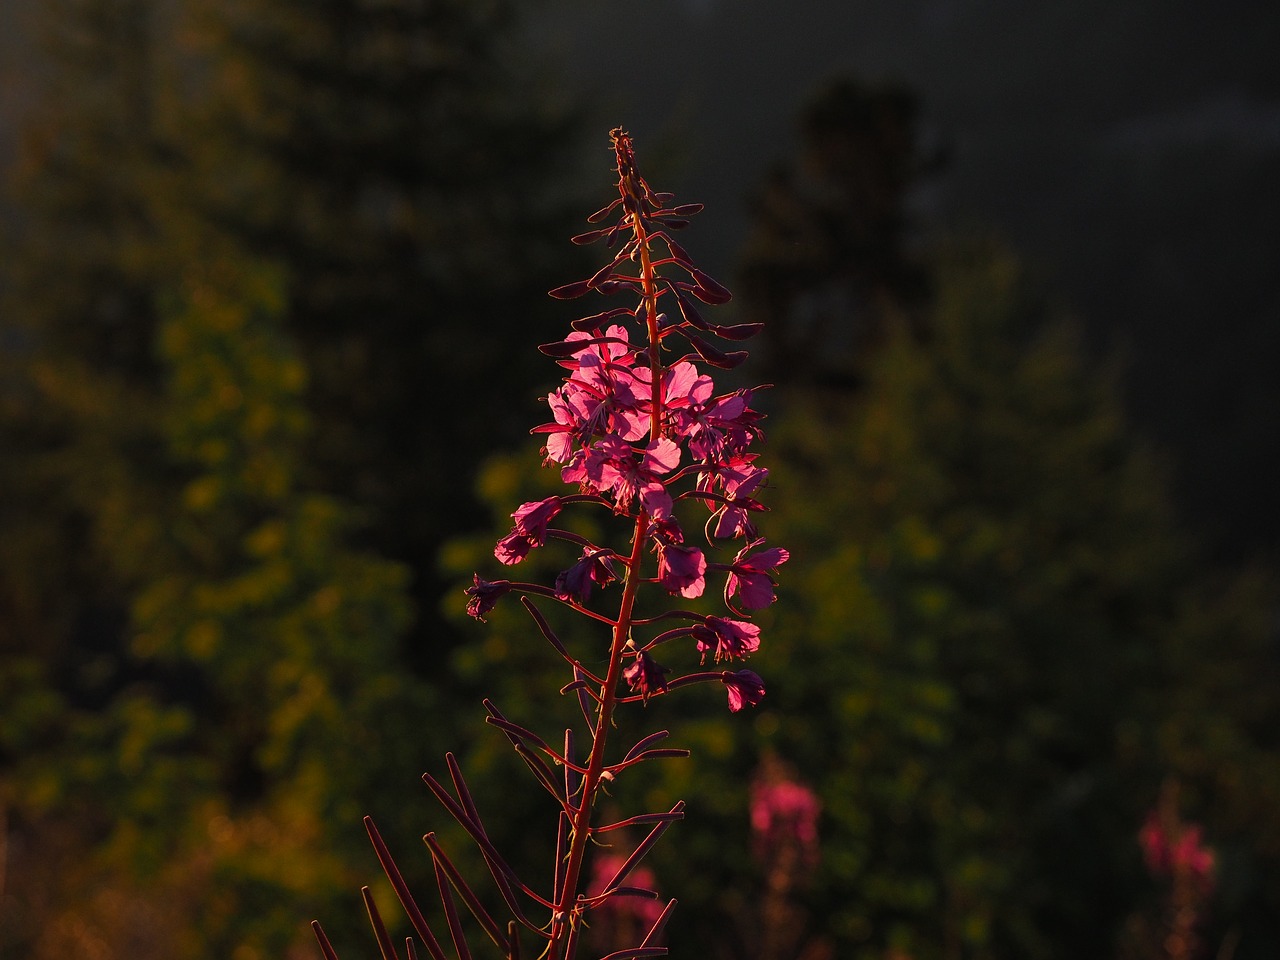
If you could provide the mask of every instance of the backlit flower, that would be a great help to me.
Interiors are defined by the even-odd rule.
[[[729,709],[736,713],[747,705],[754,706],[761,702],[765,694],[764,682],[757,674],[748,670],[740,670],[732,673],[726,671],[721,678],[727,689]]]
[[[707,653],[712,651],[715,662],[725,659],[741,659],[760,648],[759,627],[748,622],[708,616],[703,623],[693,627],[692,632],[704,662]]]
[[[725,603],[732,609],[736,609],[731,601],[735,595],[740,596],[741,607],[748,610],[760,609],[769,606],[776,599],[774,591],[775,583],[772,575],[778,567],[789,559],[789,552],[783,548],[775,547],[751,553],[765,541],[758,540],[744,546],[729,566],[730,570],[725,589]]]

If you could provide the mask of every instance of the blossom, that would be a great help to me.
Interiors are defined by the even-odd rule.
[[[473,574],[474,584],[464,592],[469,598],[467,606],[467,614],[483,622],[485,614],[495,607],[499,599],[512,589],[512,583],[507,580],[502,580],[490,582],[480,578],[477,574]]]
[[[762,679],[752,671],[740,670],[735,672],[725,672],[720,676],[727,690],[729,708],[731,712],[737,712],[747,705],[754,706],[761,702],[766,693]]]
[[[525,558],[532,547],[542,546],[545,541],[547,525],[562,509],[560,498],[553,496],[540,501],[525,503],[512,514],[515,524],[511,533],[499,541],[495,548],[495,556],[501,562],[508,565],[517,564]]]
[[[672,515],[672,500],[665,487],[658,477],[671,472],[679,464],[680,452],[677,444],[664,436],[654,440],[646,447],[638,462],[630,445],[615,437],[608,437],[592,448],[599,451],[598,472],[592,477],[600,489],[612,492],[616,511],[627,511],[633,498],[638,494],[645,512],[654,519],[669,519]]]
[[[624,671],[624,677],[633,692],[640,694],[646,702],[650,695],[666,693],[667,688],[665,674],[669,673],[670,669],[659,664],[646,652],[641,651],[636,654],[634,661]]]
[[[746,389],[714,398],[710,396],[714,386],[709,378],[703,377],[691,385],[686,404],[678,407],[676,411],[679,432],[688,439],[689,452],[695,459],[707,460],[740,454],[761,433],[757,425],[762,415],[749,407],[751,391]]]
[[[644,437],[649,425],[647,384],[640,383],[631,368],[635,360],[625,327],[614,324],[603,333],[574,331],[563,342],[569,346],[584,340],[584,345],[561,363],[573,371],[569,379],[546,397],[556,422],[535,427],[535,432],[551,434],[543,451],[548,460],[564,464],[569,461],[577,444],[585,447],[596,436],[614,436],[631,443]]]
[[[725,603],[731,609],[735,609],[730,599],[740,593],[742,607],[749,610],[759,609],[769,606],[776,598],[774,592],[775,582],[772,575],[778,567],[789,559],[790,555],[787,550],[777,547],[771,548],[752,554],[753,550],[762,544],[764,540],[757,540],[744,546],[729,566],[730,571],[725,588]]]
[[[699,548],[687,547],[680,544],[659,542],[657,546],[658,558],[658,580],[670,593],[689,598],[700,597],[705,588],[705,577],[707,563],[703,553]]]
[[[715,512],[716,523],[712,535],[717,538],[735,538],[741,536],[751,539],[755,538],[757,530],[749,518],[749,512],[764,509],[752,497],[767,479],[768,469],[753,467],[750,461],[754,459],[752,455],[747,457],[734,457],[727,466],[713,474],[719,481],[729,502],[720,506]]]
[[[716,663],[723,659],[743,658],[760,648],[759,627],[749,622],[707,616],[704,622],[693,627],[692,635],[697,641],[697,648],[705,661],[706,652],[713,652]]]
[[[581,557],[570,569],[558,573],[555,583],[554,590],[557,599],[572,601],[585,604],[589,597],[594,583],[602,587],[617,580],[611,558],[612,552],[592,547],[585,547]]]

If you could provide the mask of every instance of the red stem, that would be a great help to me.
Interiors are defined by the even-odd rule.
[[[558,898],[552,921],[552,934],[547,953],[549,960],[570,960],[578,937],[570,935],[580,922],[576,914],[579,882],[589,838],[596,791],[605,768],[605,745],[618,699],[617,690],[622,678],[623,655],[629,641],[633,610],[640,581],[644,547],[651,519],[641,507],[638,512],[618,616],[614,622],[608,670],[600,694],[599,707],[587,769],[581,785],[581,802],[572,821],[572,833],[562,888],[552,894]],[[631,223],[639,252],[648,337],[652,390],[650,440],[661,437],[664,404],[658,322],[656,274],[650,257],[649,242],[640,213],[644,203],[641,190],[635,182],[633,172],[621,170],[620,189],[634,200]]]

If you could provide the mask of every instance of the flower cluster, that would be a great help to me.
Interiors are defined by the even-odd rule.
[[[545,438],[544,463],[559,467],[562,480],[578,492],[522,504],[512,515],[513,527],[496,545],[495,556],[503,565],[516,565],[552,537],[580,545],[581,559],[557,576],[553,587],[476,577],[469,591],[468,613],[482,618],[506,592],[545,595],[584,611],[594,589],[620,581],[657,583],[674,597],[702,597],[709,579],[722,577],[724,604],[736,620],[677,611],[666,615],[690,620],[689,626],[657,635],[647,643],[628,642],[624,675],[632,698],[646,699],[688,682],[717,679],[725,685],[732,711],[761,701],[764,682],[750,670],[697,673],[668,682],[669,670],[654,659],[655,647],[681,636],[693,637],[702,661],[741,660],[760,648],[759,628],[743,618],[775,601],[775,574],[790,554],[761,538],[754,519],[764,508],[756,498],[769,475],[750,448],[762,435],[751,389],[719,393],[705,367],[732,368],[745,359],[745,352],[720,350],[713,340],[739,341],[754,335],[760,324],[715,325],[703,317],[700,307],[729,301],[731,294],[697,267],[671,235],[702,207],[697,204],[672,205],[670,194],[655,193],[636,171],[631,139],[619,129],[613,135],[619,175],[619,197],[588,220],[597,224],[616,214],[616,221],[573,238],[576,243],[603,242],[617,253],[591,278],[554,289],[551,296],[568,300],[593,293],[627,298],[628,302],[577,320],[565,340],[542,346],[568,373],[546,399],[553,419],[533,429]],[[552,524],[570,505],[597,503],[636,522],[635,538],[627,552],[617,552]],[[705,547],[687,537],[677,506],[685,501],[701,505]],[[732,557],[717,561],[711,551],[732,548]],[[642,571],[646,551],[652,558],[652,574]]]

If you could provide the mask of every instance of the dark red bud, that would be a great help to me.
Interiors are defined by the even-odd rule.
[[[673,258],[685,265],[691,267],[694,265],[692,260],[686,251],[677,243],[667,238],[666,241],[668,248]]]
[[[594,289],[609,278],[619,264],[618,259],[602,267],[587,282],[588,287]]]
[[[594,289],[598,292],[604,295],[610,295],[621,292],[625,290],[633,290],[637,292],[642,292],[641,286],[636,280],[622,279],[610,279],[596,285]]]
[[[570,341],[557,341],[539,345],[538,350],[545,355],[558,358],[564,358],[569,357],[593,345],[607,343],[615,343],[630,346],[629,342],[619,338],[602,336],[588,339],[578,339]]]
[[[711,325],[703,319],[700,313],[692,302],[687,298],[677,291],[676,293],[679,310],[685,322],[697,329],[707,331],[711,330]]]
[[[732,299],[732,295],[729,290],[711,277],[695,267],[688,267],[689,272],[698,285],[692,292],[705,302],[713,304],[725,303]],[[713,299],[708,298],[701,294],[709,294]]]
[[[700,203],[689,203],[676,206],[664,211],[665,214],[681,217],[690,217],[700,212],[704,209],[704,204]]]
[[[586,232],[575,236],[571,238],[571,242],[577,245],[584,245],[593,243],[605,236],[611,234],[616,228],[611,226],[607,228],[603,228]]]
[[[590,332],[609,320],[624,315],[635,316],[635,311],[628,307],[615,307],[601,313],[577,319],[570,324],[576,330]]]
[[[587,222],[593,223],[598,222],[617,208],[622,201],[621,196],[605,207],[595,212],[587,218]]]
[[[589,281],[579,281],[555,288],[549,291],[549,296],[558,299],[572,299],[580,297],[586,294],[591,288]]]
[[[749,356],[746,351],[723,352],[713,346],[703,338],[691,332],[685,330],[684,334],[699,355],[706,363],[721,369],[732,369],[740,365]]]
[[[756,322],[733,325],[715,326],[710,328],[710,332],[723,339],[734,341],[741,341],[751,338],[764,327],[763,323]]]

